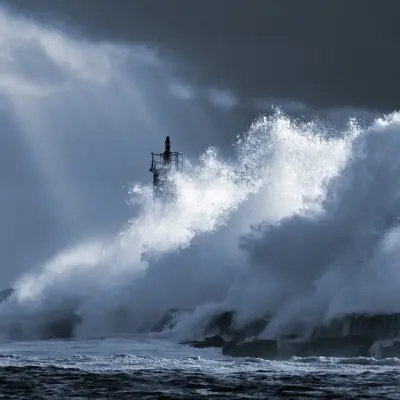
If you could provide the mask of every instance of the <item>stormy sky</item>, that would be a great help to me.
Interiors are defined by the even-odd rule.
[[[395,0],[340,0],[330,1],[308,0],[297,1],[285,0],[253,0],[249,2],[241,0],[120,0],[116,3],[108,0],[14,0],[10,1],[2,0],[14,9],[42,20],[53,21],[78,29],[95,40],[110,40],[147,43],[155,46],[162,51],[172,53],[182,61],[179,67],[180,72],[192,80],[233,90],[241,97],[255,98],[268,96],[309,102],[319,106],[338,106],[347,105],[387,110],[398,106],[400,94],[397,76],[400,64],[400,58],[398,54],[400,3]]]
[[[176,100],[167,98],[159,89],[165,82],[164,74],[151,72],[155,67],[151,63],[139,66],[134,59],[131,64],[140,78],[135,87],[146,86],[149,100],[147,111],[125,101],[132,98],[122,86],[114,85],[105,100],[88,84],[78,93],[41,101],[40,112],[20,101],[17,108],[11,92],[20,89],[35,91],[70,84],[76,89],[80,87],[78,78],[60,72],[46,57],[34,40],[12,52],[14,67],[4,67],[5,59],[0,57],[0,144],[2,151],[0,163],[2,181],[0,251],[3,256],[0,289],[21,272],[38,265],[61,248],[91,235],[115,233],[133,212],[126,205],[127,183],[136,179],[150,179],[147,172],[148,154],[165,134],[171,134],[184,152],[195,155],[210,143],[223,147],[271,102],[283,103],[302,112],[302,103],[317,109],[343,108],[388,111],[397,109],[400,102],[400,83],[397,78],[400,65],[398,46],[400,39],[400,3],[396,1],[341,0],[329,1],[307,0],[189,0],[0,0],[0,6],[16,17],[27,17],[40,26],[54,27],[73,39],[78,47],[83,40],[99,44],[106,42],[124,46],[144,46],[169,63],[168,67],[177,83],[170,86]],[[102,58],[82,50],[77,57],[83,62],[82,73],[86,67],[103,73],[108,64]],[[200,101],[189,106],[179,101],[197,96]],[[28,130],[31,142],[37,146],[35,156],[27,143]],[[57,151],[45,151],[44,142],[49,149],[51,142]],[[48,112],[43,122],[43,106]],[[65,47],[74,53],[73,47]]]

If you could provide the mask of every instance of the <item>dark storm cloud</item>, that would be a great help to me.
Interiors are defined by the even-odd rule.
[[[348,0],[323,1],[317,0],[294,1],[290,0],[190,0],[121,0],[114,2],[107,0],[16,0],[2,2],[21,12],[32,14],[40,19],[54,20],[77,27],[85,34],[97,39],[107,39],[131,42],[146,42],[172,53],[182,61],[180,72],[192,80],[208,86],[232,89],[242,98],[284,98],[306,102],[321,106],[354,106],[389,110],[397,107],[400,102],[400,82],[397,76],[400,65],[398,46],[400,39],[400,2],[393,0],[380,1]]]

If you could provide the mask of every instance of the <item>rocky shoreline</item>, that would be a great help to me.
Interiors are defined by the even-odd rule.
[[[317,357],[321,356],[330,357],[400,357],[400,314],[381,314],[377,315],[357,314],[348,315],[331,321],[327,324],[316,327],[306,338],[295,334],[286,335],[278,339],[266,339],[259,336],[266,329],[270,320],[268,316],[253,321],[240,328],[235,328],[235,314],[232,310],[213,317],[204,330],[202,339],[184,342],[186,344],[199,348],[215,347],[221,349],[223,354],[235,357],[253,357],[271,359],[282,359],[295,356],[302,357]],[[176,314],[176,310],[172,314]]]
[[[295,356],[302,357],[374,357],[378,358],[395,357],[400,357],[400,313],[370,315],[366,314],[353,314],[340,317],[314,328],[306,335],[293,331],[289,331],[275,339],[267,339],[262,335],[271,321],[271,316],[256,319],[244,325],[237,326],[235,311],[226,311],[211,317],[205,327],[196,340],[181,342],[197,348],[206,348],[210,347],[221,348],[222,354],[234,357],[253,357],[269,359],[283,359]],[[75,329],[82,320],[74,312],[66,310],[52,315],[46,314],[41,324],[34,316],[35,335],[40,339],[66,339],[73,338]],[[171,309],[166,312],[152,328],[151,332],[159,332],[172,329],[178,324],[183,314],[190,314],[194,310]],[[20,322],[16,321],[6,326],[7,335],[14,340],[24,340],[24,335]],[[0,291],[0,302],[5,301],[11,296],[13,290]],[[29,327],[29,316],[24,322],[25,327]]]

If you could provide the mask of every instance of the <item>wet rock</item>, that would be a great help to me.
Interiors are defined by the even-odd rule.
[[[184,343],[196,348],[206,348],[215,347],[220,348],[224,346],[226,342],[225,341],[220,335],[214,335],[216,336],[207,337],[203,340],[186,342]]]
[[[265,328],[268,322],[268,318],[256,320],[239,328],[235,327],[235,312],[229,311],[221,314],[213,318],[209,324],[205,327],[204,335],[206,339],[195,342],[191,342],[191,344],[196,343],[196,347],[223,347],[228,342],[237,343],[244,340],[249,337],[254,337],[260,334]]]
[[[269,318],[261,318],[245,325],[241,327],[237,327],[235,324],[235,319],[236,313],[233,311],[225,311],[226,312],[213,316],[206,325],[203,331],[200,335],[201,339],[183,343],[189,344],[195,347],[199,347],[203,348],[208,347],[222,347],[226,342],[230,341],[237,342],[245,339],[249,337],[253,337],[258,335],[264,330],[268,323]],[[173,328],[184,313],[188,313],[191,311],[187,309],[170,309],[162,317],[154,326],[152,331],[157,332]]]
[[[353,314],[334,319],[316,329],[313,334],[313,337],[333,337],[357,335],[366,335],[377,340],[384,338],[387,338],[400,336],[400,313],[393,313],[391,314],[377,314],[373,315],[365,314]]]
[[[302,356],[307,345],[308,344],[303,341],[299,340],[297,338],[291,339],[281,340],[277,342],[278,349],[280,358],[285,359],[287,359],[294,356]]]
[[[155,324],[151,330],[153,332],[160,332],[164,330],[171,329],[178,323],[179,319],[182,315],[182,314],[190,312],[190,310],[186,309],[171,309],[167,311],[166,311],[159,321]]]
[[[297,340],[285,340],[281,341],[269,340],[259,340],[255,339],[251,341],[238,343],[230,342],[223,347],[223,354],[235,357],[253,357],[271,359],[286,359],[294,356],[305,357],[315,356],[336,357],[368,357],[370,354],[370,349],[372,342],[370,338],[363,336],[350,336],[346,337],[319,338],[306,342]]]
[[[269,321],[268,317],[258,319],[239,327],[237,326],[235,321],[236,313],[233,311],[228,311],[214,317],[207,326],[204,333],[206,335],[214,334],[215,335],[220,335],[230,339],[227,341],[238,342],[250,337],[254,337],[260,334],[266,327]]]
[[[235,356],[269,358],[285,358],[296,356],[367,357],[371,355],[371,346],[378,340],[384,338],[393,338],[400,335],[400,314],[381,314],[377,315],[359,314],[353,314],[334,319],[314,329],[308,340],[300,337],[302,331],[296,332],[289,331],[277,340],[262,340],[257,338],[267,327],[271,317],[266,316],[239,327],[236,321],[236,313],[232,311],[226,311],[211,318],[200,335],[201,339],[187,343],[197,348],[216,347],[222,347],[224,354]],[[154,328],[154,330],[162,330],[175,325],[183,313],[191,310],[179,310],[175,309],[169,311]],[[392,354],[397,357],[400,345],[394,344],[382,349],[383,354]]]
[[[247,342],[232,342],[228,343],[223,347],[222,352],[224,355],[228,355],[234,357],[249,357],[271,359],[276,359],[279,355],[277,341],[273,340],[254,340]]]
[[[369,337],[365,335],[349,335],[351,336],[327,337],[321,337],[305,343],[298,347],[296,356],[314,356],[337,357],[370,357],[370,349],[374,341]]]
[[[217,331],[222,335],[228,335],[232,333],[233,329],[233,325],[235,313],[234,311],[228,311],[223,313],[212,318],[212,319],[206,328],[206,331]]]
[[[266,328],[270,320],[269,316],[264,318],[258,319],[251,322],[240,328],[234,328],[232,334],[234,341],[240,341],[249,338],[256,337],[262,333]]]

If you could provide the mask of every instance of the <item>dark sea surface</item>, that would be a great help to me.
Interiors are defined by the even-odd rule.
[[[195,349],[165,340],[146,337],[123,337],[108,339],[94,339],[62,341],[12,342],[1,344],[0,373],[0,399],[56,399],[61,398],[84,399],[88,398],[95,399],[161,398],[168,399],[245,399],[249,398],[282,399],[324,398],[335,399],[400,399],[400,360],[395,358],[380,360],[369,358],[342,359],[321,357],[295,358],[283,361],[274,361],[245,358],[233,358],[222,356],[218,349]]]

